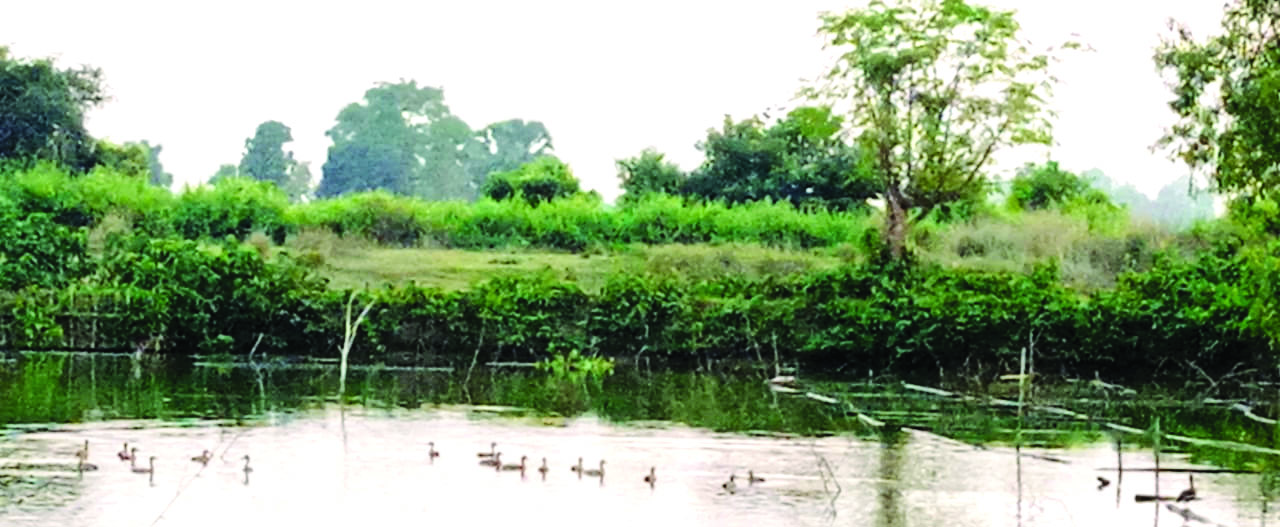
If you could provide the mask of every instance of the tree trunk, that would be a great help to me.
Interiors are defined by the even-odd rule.
[[[897,185],[889,184],[885,195],[886,199],[886,216],[885,235],[888,243],[891,256],[896,260],[900,260],[904,255],[906,233],[907,229],[906,222],[905,199]]]

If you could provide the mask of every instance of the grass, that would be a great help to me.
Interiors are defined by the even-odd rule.
[[[693,245],[632,245],[608,252],[602,250],[574,253],[527,249],[491,250],[480,251],[437,248],[391,248],[361,239],[343,238],[321,231],[305,231],[286,242],[285,247],[302,254],[317,264],[318,273],[330,280],[330,286],[336,289],[413,283],[450,290],[463,290],[478,282],[506,274],[520,274],[549,269],[587,291],[597,291],[611,274],[622,272],[673,275],[689,280],[709,279],[729,274],[752,276],[789,274],[837,267],[842,261],[837,250],[798,251],[773,248],[753,244]]]

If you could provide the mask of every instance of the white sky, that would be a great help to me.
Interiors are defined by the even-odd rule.
[[[295,156],[311,162],[317,178],[330,142],[324,135],[342,106],[357,101],[375,82],[404,78],[444,88],[447,105],[474,128],[513,117],[545,122],[559,154],[585,184],[611,199],[618,193],[614,162],[652,145],[689,170],[702,160],[694,144],[728,114],[740,119],[789,102],[800,87],[827,67],[816,32],[820,10],[841,10],[857,3],[831,0],[648,0],[644,2],[533,0],[288,2],[278,1],[10,0],[0,19],[0,40],[18,57],[56,57],[60,66],[87,64],[103,68],[111,101],[90,115],[89,132],[119,142],[144,139],[164,146],[161,160],[180,185],[204,181],[223,163],[238,163],[246,140],[262,120],[279,120],[293,129]],[[1148,150],[1173,117],[1165,105],[1170,96],[1151,63],[1152,50],[1171,15],[1203,33],[1218,26],[1223,3],[1206,0],[1078,0],[1071,2],[992,0],[987,4],[1017,9],[1026,36],[1037,44],[1059,42],[1075,32],[1097,52],[1071,55],[1054,71],[1063,79],[1053,106],[1059,113],[1053,157],[1073,171],[1096,167],[1150,195],[1187,170]],[[1023,161],[1006,155],[1001,166],[1009,168]]]

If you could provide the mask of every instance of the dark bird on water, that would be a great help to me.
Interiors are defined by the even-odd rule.
[[[1174,501],[1183,502],[1191,501],[1196,499],[1196,491],[1194,487],[1194,480],[1192,475],[1188,473],[1189,483],[1189,488],[1182,491]]]
[[[1097,477],[1098,485],[1097,489],[1100,490],[1110,485],[1110,480],[1103,477],[1099,476]]]

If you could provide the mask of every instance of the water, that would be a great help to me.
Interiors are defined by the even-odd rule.
[[[992,444],[979,446],[922,431],[878,434],[829,426],[840,422],[825,404],[778,397],[754,380],[687,374],[651,374],[583,390],[554,384],[532,372],[495,374],[470,389],[473,402],[505,405],[522,398],[538,411],[452,403],[461,387],[426,372],[383,371],[357,377],[363,403],[340,406],[308,391],[329,389],[328,372],[295,369],[270,372],[260,384],[250,370],[199,368],[136,374],[114,361],[94,372],[93,398],[86,395],[84,364],[59,377],[51,364],[25,365],[26,375],[7,378],[1,403],[13,413],[15,387],[21,385],[28,411],[103,416],[88,423],[8,428],[0,443],[0,525],[132,526],[325,525],[434,523],[688,526],[745,523],[773,526],[898,525],[1183,525],[1183,518],[1156,504],[1134,502],[1133,495],[1154,493],[1153,474],[1128,472],[1119,486],[1114,472],[1097,470],[1117,463],[1113,445],[1102,441],[1064,449],[1025,449],[1020,477],[1014,448]],[[1195,513],[1226,525],[1260,525],[1264,515],[1257,474],[1197,474],[1198,500],[1189,504]],[[496,441],[506,463],[530,457],[525,475],[478,467],[476,452],[486,451]],[[140,463],[157,456],[155,477],[134,473],[115,454],[125,441],[139,448]],[[89,459],[99,470],[76,474],[74,453],[87,438],[91,442]],[[1175,495],[1187,485],[1186,474],[1162,473],[1160,494]],[[604,479],[577,476],[569,470],[580,455],[589,469],[606,459]],[[1124,451],[1126,467],[1153,466],[1149,448]],[[1184,454],[1162,454],[1161,466],[1204,466]],[[206,448],[215,453],[207,467],[189,460]],[[768,429],[780,433],[755,436],[723,429]],[[836,435],[797,435],[794,431],[832,428]],[[733,494],[720,487],[734,473],[739,487]],[[652,488],[642,480],[652,465],[659,479]],[[748,469],[766,480],[752,486],[745,481]],[[551,469],[544,480],[536,469],[545,456]],[[426,455],[429,440],[442,454],[433,461]],[[1112,486],[1098,490],[1096,476],[1111,478]],[[789,417],[737,415],[743,413],[791,413]],[[648,399],[616,409],[626,397]],[[254,472],[241,471],[247,454]],[[35,379],[60,379],[47,387]]]

